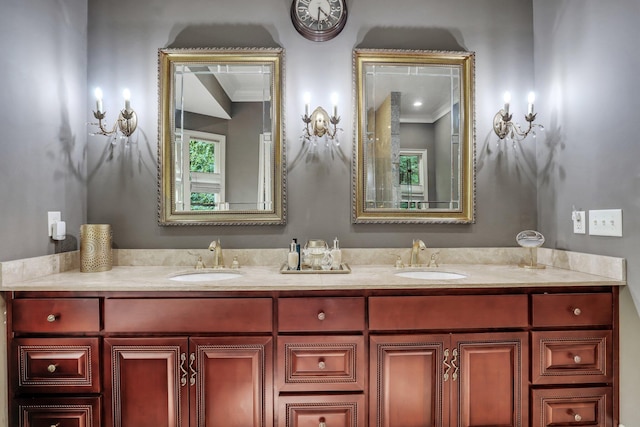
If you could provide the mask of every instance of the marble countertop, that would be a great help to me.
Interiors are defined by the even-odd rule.
[[[241,269],[227,271],[241,274],[236,278],[219,281],[186,282],[170,280],[171,276],[212,270],[195,270],[196,259],[208,261],[211,255],[208,250],[114,250],[114,266],[109,272],[85,273],[79,271],[79,255],[78,251],[0,263],[0,291],[178,291],[277,291],[375,289],[452,289],[563,286],[621,286],[626,284],[626,261],[620,258],[540,248],[535,253],[538,264],[545,265],[545,269],[526,269],[518,266],[531,261],[530,252],[521,248],[429,248],[420,259],[429,260],[429,254],[437,253],[441,265],[425,269],[463,274],[465,278],[449,280],[430,280],[405,278],[394,275],[400,271],[393,267],[398,257],[407,262],[410,255],[410,249],[343,249],[343,260],[352,269],[349,274],[324,273],[282,274],[279,269],[286,257],[286,249],[261,249],[225,250],[225,261],[228,266],[233,258],[240,262]]]
[[[241,277],[218,281],[186,282],[170,280],[172,276],[185,273],[207,272],[220,270],[197,270],[183,266],[116,266],[110,271],[95,273],[84,273],[74,270],[54,274],[3,286],[2,290],[89,291],[276,291],[301,290],[394,289],[441,289],[452,288],[467,289],[472,288],[570,286],[609,286],[624,285],[625,281],[560,268],[530,269],[521,268],[516,265],[486,265],[453,264],[423,269],[416,268],[400,270],[387,265],[350,265],[351,273],[345,274],[326,273],[310,274],[282,274],[277,266],[248,266],[235,270],[223,271],[238,273]],[[426,280],[398,277],[395,273],[406,270],[430,270],[464,274],[465,278],[449,280]]]

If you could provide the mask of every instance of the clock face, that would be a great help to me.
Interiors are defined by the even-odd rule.
[[[323,41],[328,40],[336,36],[343,28],[346,22],[346,18],[347,12],[344,0],[294,0],[292,4],[291,15],[294,26],[303,36],[311,40],[318,41]]]

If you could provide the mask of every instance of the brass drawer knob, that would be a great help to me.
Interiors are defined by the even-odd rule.
[[[56,315],[52,314],[49,314],[47,317],[47,321],[51,323],[56,321],[57,319]]]
[[[47,368],[48,372],[53,373],[56,371],[57,367],[58,366],[54,364],[50,364]]]
[[[574,416],[574,420],[577,422],[579,422],[583,419],[582,418],[579,414],[575,414]]]
[[[326,368],[326,364],[325,362],[321,360],[318,364],[318,368],[322,370]]]
[[[581,363],[582,360],[580,356],[579,355],[575,355],[573,358],[574,362],[577,364]]]
[[[53,424],[49,427],[59,427],[60,425],[60,423],[55,423],[57,424]]]
[[[326,316],[326,314],[322,311],[320,312],[319,312],[317,316],[318,320],[322,321],[325,320]]]
[[[573,310],[573,314],[576,316],[580,316],[582,312],[580,308],[574,308]]]

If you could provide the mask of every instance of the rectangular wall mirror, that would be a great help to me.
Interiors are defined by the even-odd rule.
[[[354,82],[356,101],[354,155],[353,223],[474,223],[475,207],[474,59],[474,53],[458,52],[356,49],[354,53]]]
[[[256,225],[285,223],[284,160],[284,143],[282,127],[283,71],[284,54],[281,48],[247,49],[160,49],[159,55],[160,206],[159,219],[160,225]]]

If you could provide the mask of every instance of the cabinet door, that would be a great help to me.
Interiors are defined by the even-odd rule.
[[[528,420],[528,337],[526,332],[510,333],[461,334],[452,336],[452,347],[457,354],[453,354],[450,364],[454,366],[451,399],[451,426],[469,427],[482,426],[494,426],[527,427]]]
[[[405,335],[381,336],[371,335],[370,340],[370,378],[369,425],[379,427],[419,426],[423,427],[440,426],[448,426],[449,403],[448,399],[452,370],[447,368],[450,354],[446,346],[449,341],[449,335]]]
[[[192,338],[191,343],[195,360],[195,384],[191,393],[191,425],[199,427],[269,427],[273,425],[273,353],[271,337],[221,337],[217,338]]]
[[[104,342],[105,362],[105,427],[173,427],[188,426],[188,401],[189,377],[188,342],[186,338],[106,338]]]

